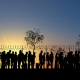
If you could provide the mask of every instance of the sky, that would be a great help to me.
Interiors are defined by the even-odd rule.
[[[24,45],[27,43],[24,41],[24,37],[26,36],[25,32],[28,30],[34,30],[34,28],[39,29],[41,30],[41,34],[45,35],[44,36],[44,39],[43,44],[50,45],[75,45],[77,40],[79,40],[80,28],[80,0],[0,0],[0,45]]]
[[[27,30],[34,30],[35,27],[35,29],[39,29],[41,30],[41,34],[45,35],[44,36],[43,44],[46,45],[75,45],[77,40],[79,40],[80,30],[80,0],[0,0],[0,45],[26,45],[26,41],[24,41],[24,37],[27,35],[25,34]],[[37,62],[38,60],[38,56],[36,60]]]

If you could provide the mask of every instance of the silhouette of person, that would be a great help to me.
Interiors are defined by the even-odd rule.
[[[55,69],[56,69],[60,68],[58,67],[59,63],[59,55],[60,54],[56,53],[55,58]]]
[[[31,52],[32,51],[29,51],[28,56],[28,69],[30,69],[31,61],[31,55],[32,57]]]
[[[48,52],[47,52],[46,56],[46,60],[47,68],[48,70],[50,63],[50,56]]]
[[[32,56],[31,63],[32,69],[34,69],[35,61],[36,53],[34,52]]]
[[[11,69],[13,69],[14,63],[14,59],[15,59],[14,55],[14,51],[12,51],[11,58]]]
[[[78,69],[80,69],[80,51],[78,51]]]
[[[54,57],[52,52],[51,51],[50,57],[51,69],[53,69],[53,59]]]
[[[63,66],[64,64],[64,69],[68,69],[67,57],[67,55],[65,55],[63,63],[64,62]]]
[[[1,62],[2,64],[1,69],[5,69],[5,64],[6,66],[5,60],[6,62],[6,55],[4,50],[1,55]]]
[[[63,69],[63,52],[60,52],[59,57],[60,69]]]
[[[43,61],[43,55],[42,54],[43,52],[42,49],[39,55],[39,61],[40,69],[42,69]]]
[[[80,68],[79,67],[79,51],[75,51],[75,61],[76,69]]]
[[[46,58],[45,57],[46,53],[44,53],[43,58],[43,67],[45,70],[45,62]]]
[[[1,61],[1,56],[2,52],[0,52],[0,59]]]
[[[67,59],[68,57],[68,64],[70,69],[72,69],[73,65],[73,54],[72,56],[73,52],[71,50],[68,54]]]
[[[17,61],[18,59],[17,52],[15,52],[14,57],[14,64],[13,69],[17,69]]]
[[[23,58],[24,62],[23,60],[24,63],[23,68],[26,69],[27,69],[27,63],[28,57],[27,59],[28,55],[28,53],[27,51],[25,55],[24,56],[24,60]]]
[[[23,62],[23,55],[22,50],[20,50],[18,56],[18,69],[20,69],[21,63],[22,62]],[[23,65],[23,63],[21,64]]]
[[[11,51],[10,49],[8,53],[7,51],[7,61],[8,69],[10,69],[10,63],[11,55]]]

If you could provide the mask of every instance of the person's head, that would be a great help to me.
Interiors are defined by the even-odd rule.
[[[42,49],[41,52],[42,53],[43,53]]]
[[[46,55],[46,53],[43,54]]]
[[[15,55],[17,55],[17,52],[15,52]]]

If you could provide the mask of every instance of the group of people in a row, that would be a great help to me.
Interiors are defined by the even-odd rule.
[[[53,52],[48,53],[50,52],[44,52],[44,54],[42,50],[39,54],[39,63],[36,63],[36,69],[40,69],[45,68],[43,69],[47,68],[48,69],[50,65],[51,69],[53,69],[53,65],[54,65],[54,69],[79,69],[80,67],[80,51],[75,51],[74,55],[72,51],[71,51],[66,54],[68,55],[63,56],[64,53],[62,52],[58,53],[57,52],[55,56],[53,53]],[[35,62],[36,54],[34,51],[33,54],[29,51],[28,53],[27,51],[25,55],[22,50],[20,50],[18,55],[17,56],[17,52],[12,51],[11,53],[11,50],[8,50],[10,51],[6,53],[5,51],[1,52],[0,53],[1,54],[0,57],[2,65],[1,64],[1,69],[6,69],[8,67],[9,70],[11,65],[11,69],[20,69],[20,65],[22,68],[23,69],[30,69],[31,66],[31,69],[34,69]],[[21,65],[22,62],[22,67]],[[45,65],[46,63],[46,67]]]

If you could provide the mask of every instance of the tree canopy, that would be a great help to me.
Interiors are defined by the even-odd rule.
[[[25,41],[26,39],[27,45],[31,45],[33,48],[33,52],[35,49],[36,44],[42,43],[44,38],[44,35],[40,35],[40,30],[38,29],[36,30],[35,28],[34,31],[30,30],[29,29],[26,33]]]

